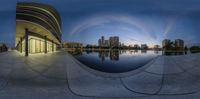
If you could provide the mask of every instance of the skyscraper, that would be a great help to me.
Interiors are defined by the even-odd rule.
[[[184,41],[180,39],[176,39],[175,42],[175,47],[178,48],[183,49],[184,47]]]
[[[112,48],[115,47],[119,47],[119,37],[118,36],[114,36],[109,38],[110,44],[111,49]]]
[[[170,40],[168,39],[164,39],[162,42],[162,47],[164,48],[170,44]]]
[[[105,40],[105,46],[108,47],[109,47],[110,43],[109,45],[109,40]]]
[[[98,46],[101,47],[102,45],[102,40],[100,38],[98,41]]]
[[[104,39],[104,36],[101,37],[101,43],[103,47],[105,43]]]
[[[148,48],[147,44],[141,44],[141,49],[148,49]]]
[[[98,45],[101,47],[104,47],[105,46],[105,42],[104,37],[103,35],[98,41]]]

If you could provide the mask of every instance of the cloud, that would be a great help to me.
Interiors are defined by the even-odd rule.
[[[115,14],[110,15],[108,14],[97,14],[99,15],[90,16],[92,17],[87,17],[87,19],[84,19],[76,24],[71,30],[70,33],[70,35],[72,35],[76,33],[80,33],[85,30],[87,29],[91,29],[95,27],[102,26],[100,25],[105,25],[111,23],[115,24],[115,23],[120,25],[120,27],[116,27],[122,30],[129,31],[131,34],[131,32],[133,33],[136,31],[133,29],[138,29],[140,31],[140,35],[141,35],[145,36],[144,35],[150,39],[151,40],[156,40],[157,36],[153,33],[148,32],[150,31],[149,28],[147,28],[143,22],[138,19],[133,17],[134,16],[126,15],[122,15],[124,14],[119,15]],[[121,25],[119,24],[123,24],[123,26]]]
[[[177,14],[171,18],[170,19],[168,22],[166,27],[163,33],[164,38],[168,37],[167,36],[173,28],[173,27],[181,17],[185,16],[190,13],[191,9],[188,9],[183,12],[177,12]]]

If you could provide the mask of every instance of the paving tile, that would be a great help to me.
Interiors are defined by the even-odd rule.
[[[173,95],[180,94],[185,94],[194,93],[200,91],[200,79],[197,77],[191,75],[186,72],[184,73],[172,75],[164,75],[164,80],[162,88],[159,94]]]
[[[67,70],[69,85],[72,91],[77,94],[85,96],[103,97],[136,97],[143,96],[145,95],[135,93],[128,90],[122,85],[119,79],[120,78],[106,78],[98,76],[96,76],[88,72],[79,66],[74,62],[70,62],[71,59],[68,59],[68,63],[70,64],[67,64],[68,66]]]
[[[119,98],[123,99],[128,97],[131,99],[135,98],[138,99],[187,99],[189,98],[196,99],[200,98],[200,83],[199,79],[200,75],[200,68],[199,64],[200,60],[200,54],[192,54],[177,56],[161,56],[158,58],[148,67],[142,72],[134,73],[133,75],[125,76],[121,78],[111,77],[105,77],[101,75],[94,74],[93,72],[90,72],[80,64],[76,63],[70,55],[63,51],[59,52],[46,54],[30,55],[30,57],[26,57],[18,52],[14,51],[8,51],[10,52],[0,53],[0,99],[17,99],[15,98],[24,99],[79,99],[98,99],[101,97],[109,99]]]
[[[159,91],[162,85],[162,75],[156,75],[144,72],[141,72],[141,73],[134,75],[130,77],[128,77],[122,78],[123,81],[125,86],[131,90],[137,92],[147,94],[157,94]]]

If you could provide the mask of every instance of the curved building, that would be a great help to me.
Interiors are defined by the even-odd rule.
[[[59,15],[57,11],[51,6],[44,4],[35,3],[19,2],[16,7],[16,39],[15,43],[16,49],[23,53],[23,51],[27,57],[29,53],[43,53],[52,52],[56,50],[57,46],[61,44],[61,20]]]

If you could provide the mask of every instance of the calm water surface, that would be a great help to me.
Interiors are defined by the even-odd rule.
[[[99,71],[111,73],[119,73],[131,71],[139,68],[143,66],[149,62],[154,58],[160,55],[162,55],[162,52],[160,51],[134,50],[116,50],[114,51],[86,51],[82,52],[80,51],[72,54],[74,57],[82,63],[91,68]]]

